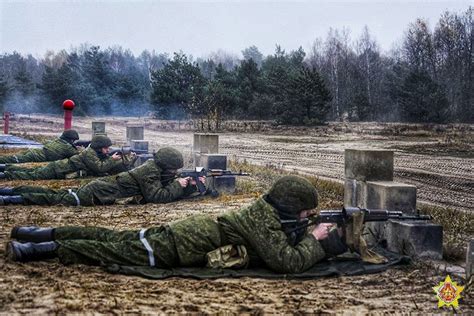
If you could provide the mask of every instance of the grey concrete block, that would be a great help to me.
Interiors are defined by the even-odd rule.
[[[398,253],[420,258],[427,258],[439,260],[442,259],[442,250],[443,230],[442,226],[426,221],[408,221],[388,220],[386,227],[386,237],[388,250]]]
[[[199,167],[203,166],[201,164],[201,155],[202,157],[201,153],[197,152],[193,152],[192,154],[193,162],[193,166],[195,167]]]
[[[386,222],[366,222],[364,225],[364,229],[363,236],[365,240],[369,246],[374,246],[379,245],[386,246],[387,234],[386,230],[388,221]]]
[[[353,179],[345,179],[344,194],[344,207],[357,207],[366,208],[365,201],[366,203],[367,190],[367,186],[366,182]]]
[[[126,126],[126,138],[129,144],[130,144],[131,140],[143,140],[144,138],[144,126],[140,125],[130,125]]]
[[[131,140],[130,142],[130,146],[132,150],[136,150],[149,152],[148,151],[149,147],[149,143],[148,141],[140,140]]]
[[[227,168],[227,157],[226,155],[216,154],[201,154],[200,157],[200,166],[205,168],[206,169],[219,169],[226,170]]]
[[[393,181],[393,152],[384,150],[367,150],[345,149],[345,179],[354,179],[364,181]]]
[[[219,141],[219,135],[217,134],[213,134],[195,133],[193,139],[193,151],[196,152],[211,154],[215,154],[218,153]]]
[[[101,135],[106,135],[106,131],[105,129],[106,123],[103,121],[92,121],[92,136]]]
[[[220,193],[227,193],[231,194],[235,193],[236,185],[236,177],[234,176],[229,176],[225,175],[223,176],[209,177],[207,178],[207,182],[208,188],[212,189],[210,190],[215,190]]]
[[[474,277],[474,239],[472,239],[468,244],[466,256],[466,269],[465,267],[466,275],[466,280],[468,280],[472,277]]]
[[[416,211],[416,194],[417,190],[416,186],[407,184],[388,181],[368,181],[366,183],[365,202],[361,202],[366,208],[373,209],[386,209],[392,211],[401,211],[407,214],[414,214]]]

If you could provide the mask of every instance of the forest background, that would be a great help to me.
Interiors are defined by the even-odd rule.
[[[331,120],[358,121],[391,121],[437,123],[459,122],[474,123],[473,94],[474,90],[473,65],[474,34],[473,11],[472,7],[461,13],[444,12],[432,29],[424,19],[419,19],[408,25],[401,42],[388,52],[382,52],[376,40],[366,26],[359,39],[351,39],[349,29],[329,29],[326,39],[316,38],[307,53],[301,47],[289,52],[276,45],[274,54],[265,57],[255,45],[243,49],[241,57],[220,50],[205,57],[194,57],[183,52],[169,54],[146,50],[136,56],[129,50],[120,46],[101,48],[95,45],[85,44],[56,52],[49,51],[41,58],[12,52],[0,55],[0,110],[21,113],[60,113],[62,100],[73,99],[77,106],[75,112],[79,115],[152,115],[164,119],[194,119],[207,120],[209,129],[219,129],[220,123],[227,119],[250,120],[271,120],[278,124],[295,125],[319,125]]]

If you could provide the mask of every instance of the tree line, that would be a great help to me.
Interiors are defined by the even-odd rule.
[[[23,56],[16,52],[0,54],[0,110],[60,113],[63,99],[72,98],[76,103],[78,113],[84,115],[142,115],[153,112],[156,117],[166,119],[179,119],[190,118],[200,120],[203,128],[214,129],[225,119],[238,119],[273,120],[279,124],[300,125],[316,125],[332,120],[367,121],[446,122],[474,122],[473,95],[473,9],[460,13],[444,12],[432,30],[424,19],[419,19],[408,25],[402,41],[389,52],[383,53],[366,26],[358,39],[352,40],[348,29],[330,29],[325,39],[316,39],[308,53],[301,48],[287,52],[277,45],[273,54],[265,57],[255,45],[244,49],[241,57],[219,51],[204,58],[195,58],[182,52],[170,55],[145,50],[138,56],[119,46],[102,49],[98,46],[82,45],[69,51],[47,52],[43,58]]]

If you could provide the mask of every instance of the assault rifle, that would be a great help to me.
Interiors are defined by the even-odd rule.
[[[202,167],[197,167],[194,169],[186,169],[182,170],[178,173],[178,177],[185,178],[190,177],[196,182],[200,195],[204,195],[207,191],[205,185],[199,181],[199,177],[207,177],[230,176],[250,176],[250,174],[239,171],[239,173],[234,173],[230,170],[216,169],[206,169]]]
[[[390,219],[401,220],[430,220],[433,218],[429,215],[405,215],[400,211],[391,211],[383,209],[369,209],[354,207],[345,207],[341,210],[321,210],[318,215],[313,215],[301,220],[281,220],[282,226],[291,226],[295,227],[285,231],[291,233],[305,228],[312,225],[316,225],[322,223],[335,223],[342,228],[352,218],[353,214],[360,211],[364,213],[364,222],[369,222],[386,221]]]
[[[111,147],[109,152],[109,156],[111,156],[117,153],[122,156],[127,155],[131,153],[135,153],[138,155],[144,154],[148,154],[148,150],[137,149],[133,149],[129,146],[123,146],[119,148],[113,147]]]
[[[91,141],[92,140],[78,140],[74,141],[73,145],[77,147],[88,147],[90,145]]]

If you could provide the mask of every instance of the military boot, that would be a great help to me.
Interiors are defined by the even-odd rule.
[[[7,164],[0,164],[0,170],[1,172],[5,171],[6,165]]]
[[[10,195],[14,195],[13,192],[13,188],[11,187],[0,187],[0,196]]]
[[[25,242],[33,242],[37,243],[50,241],[54,241],[54,228],[42,228],[34,226],[21,226],[19,227],[14,227],[11,231],[10,238]]]
[[[0,205],[12,205],[23,204],[24,202],[24,200],[22,196],[20,195],[14,195],[12,196],[0,196]]]
[[[57,257],[58,244],[53,241],[38,243],[21,243],[16,241],[12,241],[7,243],[6,249],[5,253],[7,258],[13,261],[23,262],[44,260],[47,259],[52,259]]]

